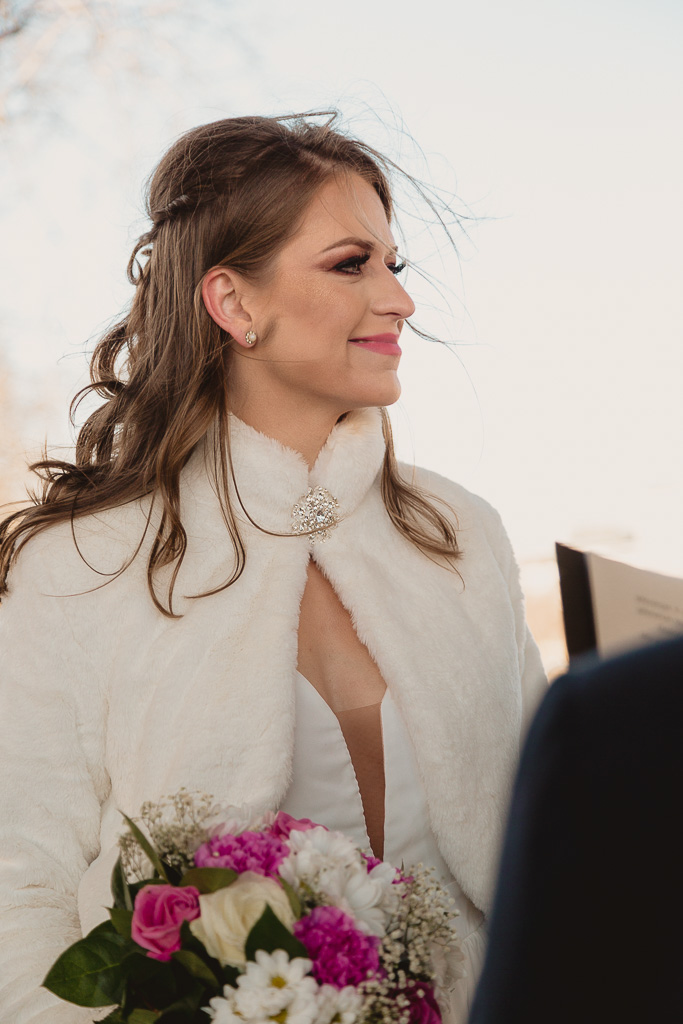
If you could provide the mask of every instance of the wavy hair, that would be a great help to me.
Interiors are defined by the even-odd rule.
[[[147,562],[147,580],[152,599],[160,612],[173,617],[173,590],[188,543],[180,512],[180,474],[194,448],[215,426],[212,470],[235,557],[233,573],[215,593],[235,583],[245,568],[246,552],[228,494],[231,475],[228,394],[231,337],[210,318],[200,297],[204,275],[215,265],[227,266],[254,280],[265,275],[274,256],[294,233],[315,193],[335,172],[358,174],[376,190],[390,222],[392,218],[391,173],[400,169],[371,147],[334,129],[335,111],[322,124],[311,119],[320,115],[228,118],[204,125],[182,135],[161,160],[146,186],[146,209],[152,225],[136,243],[128,264],[128,278],[136,287],[130,310],[98,341],[90,364],[90,383],[77,394],[71,405],[71,418],[84,395],[94,392],[104,400],[80,427],[73,463],[45,457],[29,467],[41,481],[39,493],[31,495],[32,504],[11,514],[0,525],[0,595],[7,591],[7,577],[14,560],[27,541],[48,527],[150,496],[161,512]],[[397,529],[428,556],[453,564],[459,554],[454,513],[398,474],[388,414],[381,410],[386,448],[380,487],[388,515]],[[154,589],[155,571],[169,564],[172,568],[166,603],[161,602]]]

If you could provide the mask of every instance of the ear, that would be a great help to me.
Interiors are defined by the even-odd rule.
[[[216,323],[233,337],[238,344],[248,348],[245,338],[246,334],[253,326],[251,317],[242,305],[243,291],[241,276],[232,270],[218,266],[209,270],[205,276],[202,285],[202,297],[208,313]]]

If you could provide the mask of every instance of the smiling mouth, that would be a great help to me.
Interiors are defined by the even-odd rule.
[[[374,335],[349,339],[352,342],[372,343],[376,342],[381,343],[385,343],[397,345],[399,338],[399,334],[387,332]]]
[[[386,333],[362,338],[357,338],[349,339],[349,343],[361,346],[366,349],[381,354],[396,356],[400,356],[402,351],[398,343],[398,335],[394,334]]]

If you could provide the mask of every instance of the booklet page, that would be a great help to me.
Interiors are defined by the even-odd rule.
[[[598,652],[602,655],[610,655],[624,649],[661,640],[683,632],[683,579],[641,569],[588,552],[587,557]]]

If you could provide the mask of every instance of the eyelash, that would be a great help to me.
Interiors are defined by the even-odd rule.
[[[369,261],[370,257],[370,253],[364,253],[364,254],[346,259],[335,266],[333,270],[353,275],[360,274],[361,267]],[[397,275],[403,271],[407,265],[404,261],[398,264],[387,265],[393,274]]]

